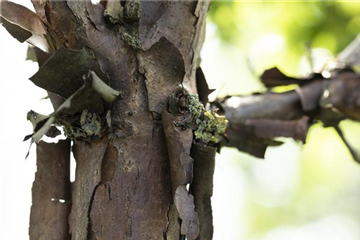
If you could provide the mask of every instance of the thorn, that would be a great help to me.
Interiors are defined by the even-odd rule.
[[[346,139],[343,133],[338,124],[334,126],[334,128],[346,146],[350,152],[353,158],[356,162],[360,164],[360,157],[352,147],[348,141]]]

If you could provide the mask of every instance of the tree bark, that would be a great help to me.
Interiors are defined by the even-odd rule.
[[[199,55],[204,36],[206,12],[209,6],[209,1],[189,2],[175,2],[169,1],[157,2],[139,1],[133,0],[110,6],[111,2],[94,5],[86,1],[32,1],[37,13],[45,26],[50,47],[54,52],[62,47],[77,49],[87,48],[92,50],[98,60],[101,70],[108,76],[110,87],[123,92],[123,98],[110,105],[106,114],[109,127],[106,134],[99,140],[90,142],[77,141],[73,148],[74,155],[77,163],[76,172],[76,179],[73,185],[71,213],[69,217],[71,239],[180,239],[182,234],[189,234],[182,230],[178,212],[174,206],[174,190],[171,183],[172,179],[168,157],[168,151],[160,114],[166,109],[168,98],[181,84],[191,93],[197,93],[195,75],[199,62]],[[109,14],[108,18],[104,17],[104,5]],[[188,239],[194,239],[196,235],[188,235]],[[117,15],[111,15],[111,11],[116,11]]]
[[[33,203],[31,209],[29,235],[31,239],[46,239],[63,240],[70,239],[69,230],[69,225],[67,219],[69,215],[71,207],[70,165],[70,140],[62,140],[57,143],[52,143],[40,142],[37,147],[37,171],[33,185],[32,192],[32,199]]]

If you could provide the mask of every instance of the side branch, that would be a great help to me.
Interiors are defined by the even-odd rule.
[[[249,96],[234,96],[219,100],[211,104],[223,111],[229,121],[229,126],[226,132],[226,138],[222,141],[221,146],[237,147],[241,151],[249,153],[257,157],[263,158],[267,146],[272,146],[282,144],[273,139],[277,137],[288,137],[305,142],[308,129],[313,123],[319,121],[323,123],[325,127],[333,127],[337,128],[340,121],[344,119],[351,119],[356,121],[360,121],[360,76],[356,74],[351,70],[342,70],[333,73],[333,77],[329,79],[319,77],[305,80],[299,80],[304,82],[295,90],[283,93],[279,93],[267,92],[263,94],[257,94]],[[281,82],[281,79],[276,82]],[[351,148],[349,144],[346,145]],[[352,149],[349,150],[354,153]]]

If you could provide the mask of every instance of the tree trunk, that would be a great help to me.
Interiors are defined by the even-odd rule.
[[[195,75],[199,62],[199,54],[204,37],[205,19],[209,5],[208,1],[193,2],[189,1],[174,2],[170,1],[152,2],[135,0],[120,2],[104,2],[94,5],[86,1],[33,1],[37,13],[45,25],[52,50],[57,50],[61,47],[76,49],[88,48],[92,50],[98,60],[101,69],[107,76],[111,87],[122,92],[122,98],[109,106],[106,118],[109,127],[106,134],[98,140],[89,142],[77,140],[73,147],[73,151],[76,161],[76,179],[73,184],[71,213],[69,217],[71,239],[180,239],[182,234],[191,239],[196,238],[198,233],[197,226],[185,223],[187,217],[182,217],[174,203],[175,192],[170,165],[166,140],[161,115],[167,107],[168,97],[182,84],[189,93],[197,93]]]
[[[346,141],[338,125],[345,117],[360,121],[359,75],[345,66],[358,64],[357,50],[359,39],[340,55],[340,65],[331,70],[331,78],[327,79],[320,74],[314,74],[305,80],[287,77],[275,68],[265,71],[261,78],[266,88],[296,83],[300,85],[296,90],[283,93],[267,93],[250,96],[235,96],[217,100],[210,104],[228,117],[229,122],[212,111],[208,111],[191,95],[198,92],[200,99],[205,106],[210,91],[199,65],[199,55],[204,37],[206,13],[209,7],[209,1],[168,1],[154,2],[134,0],[128,1],[103,1],[95,5],[87,1],[61,1],[33,0],[37,15],[18,5],[2,1],[0,16],[4,26],[17,40],[43,45],[43,50],[49,49],[53,55],[44,54],[37,50],[38,61],[41,68],[30,80],[50,92],[49,96],[56,110],[49,117],[30,114],[29,118],[34,125],[34,134],[26,137],[37,143],[37,160],[38,170],[33,187],[33,202],[30,221],[30,239],[37,239],[189,239],[211,239],[213,234],[211,202],[214,167],[215,147],[230,146],[262,158],[267,147],[282,144],[273,139],[280,136],[305,141],[308,129],[314,121],[320,120],[327,126],[334,127],[349,148],[355,160],[360,163],[360,158]],[[69,140],[53,144],[38,142],[53,124],[61,124],[70,138],[74,140],[72,150],[76,160],[76,179],[70,191],[69,172]],[[227,127],[224,139],[220,138]]]

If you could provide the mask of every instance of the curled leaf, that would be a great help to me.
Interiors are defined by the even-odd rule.
[[[83,76],[88,74],[89,70],[95,71],[102,79],[108,82],[106,77],[101,71],[98,63],[95,57],[91,51],[85,49],[77,50],[62,48],[60,48],[54,55],[50,57],[30,79],[34,84],[44,89],[57,94],[64,98],[68,98],[84,84]]]
[[[107,102],[112,102],[116,100],[120,95],[121,97],[121,92],[116,90],[115,90],[106,84],[105,83],[105,82],[98,77],[94,71],[91,71],[89,72],[92,78],[92,82],[91,85],[95,92],[100,96]]]

